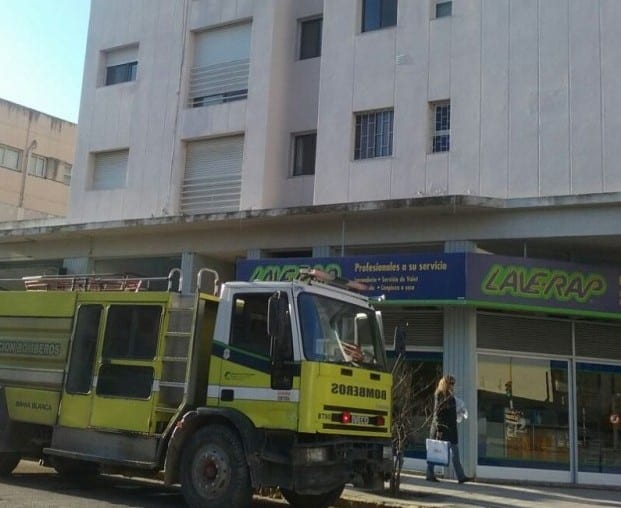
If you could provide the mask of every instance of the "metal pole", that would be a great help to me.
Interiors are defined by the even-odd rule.
[[[33,140],[28,147],[25,152],[20,164],[21,168],[21,181],[20,194],[18,204],[18,208],[21,208],[23,205],[25,190],[26,179],[28,166],[28,161],[31,153],[37,146],[37,141]]]

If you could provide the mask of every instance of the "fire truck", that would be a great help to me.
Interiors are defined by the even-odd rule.
[[[391,465],[391,375],[387,367],[380,317],[367,298],[316,270],[302,271],[299,279],[283,282],[220,282],[217,272],[204,268],[198,273],[195,292],[182,294],[182,272],[175,268],[165,277],[143,278],[134,276],[92,275],[23,277],[20,289],[0,282],[0,475],[10,475],[22,458],[37,460],[64,475],[118,474],[159,478],[167,485],[178,485],[189,507],[231,508],[249,506],[256,489],[277,488],[292,506],[322,508],[335,503],[347,483],[373,488],[382,487]]]

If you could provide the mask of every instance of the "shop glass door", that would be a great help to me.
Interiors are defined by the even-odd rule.
[[[613,474],[621,474],[621,366],[580,362],[576,364],[577,442],[578,472],[586,480],[589,476],[582,473]]]
[[[568,361],[486,354],[479,354],[478,370],[478,465],[569,471],[570,467],[569,389]]]

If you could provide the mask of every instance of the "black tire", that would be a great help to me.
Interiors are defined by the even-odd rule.
[[[210,425],[199,430],[190,438],[182,453],[180,470],[181,490],[188,505],[192,508],[246,508],[250,506],[252,499],[252,489],[249,470],[242,444],[235,433],[223,425]]]
[[[296,508],[327,508],[334,504],[340,497],[344,489],[344,485],[327,492],[320,494],[302,494],[286,489],[280,489],[283,496],[292,507]]]
[[[89,478],[98,475],[99,471],[99,467],[96,463],[62,457],[53,457],[49,460],[52,466],[58,474],[64,477],[80,479]]]
[[[0,452],[0,476],[3,477],[10,475],[18,465],[21,459],[20,453],[16,452]]]

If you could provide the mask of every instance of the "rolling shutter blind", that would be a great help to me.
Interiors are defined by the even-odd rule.
[[[111,50],[106,53],[106,66],[109,67],[113,66],[120,65],[137,61],[138,51],[138,46],[132,46]]]
[[[550,354],[567,355],[571,354],[572,348],[572,325],[570,321],[524,317],[511,315],[478,313],[477,318],[477,346],[480,348]]]
[[[242,99],[247,96],[251,29],[251,23],[246,23],[200,32],[195,35],[195,46],[194,61],[190,78],[189,105],[196,107],[231,100]]]
[[[580,356],[605,359],[612,359],[621,360],[621,326],[617,324],[601,324],[577,322],[575,326],[575,339],[576,355]]]
[[[181,213],[186,214],[195,214],[234,211],[238,211],[240,206],[241,174],[244,136],[233,136],[187,143],[186,165],[181,200]]]
[[[121,150],[108,152],[104,152],[95,154],[94,168],[92,186],[92,190],[105,190],[121,188],[125,187],[129,150]]]
[[[443,343],[443,314],[441,310],[415,310],[393,309],[381,308],[386,343],[389,348],[394,347],[394,337],[395,329],[398,325],[407,323],[406,332],[406,345],[413,347],[419,346],[432,347],[442,347]]]

